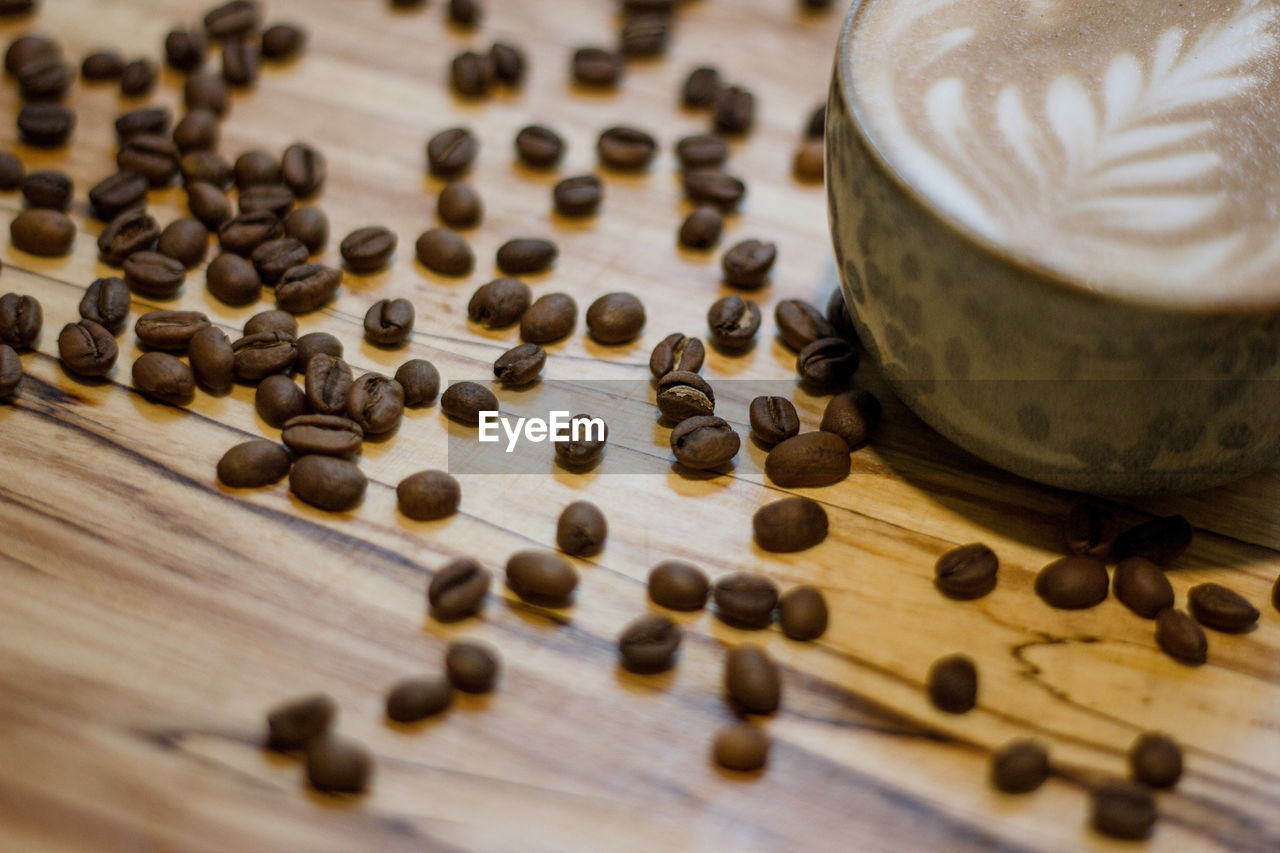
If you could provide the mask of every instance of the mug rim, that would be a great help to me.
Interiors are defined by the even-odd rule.
[[[1091,285],[1025,253],[997,243],[930,199],[889,160],[870,132],[865,113],[855,97],[851,58],[854,25],[862,9],[874,2],[889,2],[889,0],[852,0],[841,28],[835,58],[840,97],[850,117],[853,131],[882,174],[931,218],[981,252],[998,261],[1035,276],[1046,283],[1077,295],[1124,306],[1183,315],[1194,314],[1226,315],[1280,312],[1280,293],[1262,295],[1254,298],[1174,299],[1156,294],[1137,294]],[[828,133],[826,145],[831,148],[831,137]],[[834,188],[828,187],[828,196],[834,194]]]

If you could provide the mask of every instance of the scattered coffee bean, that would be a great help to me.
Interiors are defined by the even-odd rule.
[[[25,167],[17,156],[9,152],[0,152],[0,191],[10,191],[18,188],[25,174]]]
[[[297,142],[288,146],[283,153],[281,163],[281,177],[285,185],[297,199],[306,199],[315,195],[322,189],[327,177],[327,162],[322,153],[306,143]]]
[[[991,592],[997,584],[998,558],[989,547],[981,543],[973,543],[951,549],[940,556],[935,565],[935,587],[947,597],[958,600],[970,600],[982,597]]]
[[[160,233],[157,243],[157,251],[178,261],[187,269],[194,268],[204,261],[208,251],[209,241],[209,230],[195,218],[183,217],[173,221]]]
[[[978,678],[976,667],[972,659],[960,654],[952,654],[938,659],[932,664],[927,677],[927,689],[930,700],[935,707],[946,712],[956,714],[966,713],[976,705]]]
[[[1185,551],[1192,539],[1192,528],[1185,518],[1178,515],[1149,520],[1125,531],[1118,536],[1110,554],[1118,560],[1131,556],[1142,556],[1161,566],[1167,566]]]
[[[1127,757],[1135,781],[1156,789],[1166,789],[1174,787],[1180,779],[1183,768],[1182,752],[1179,746],[1170,736],[1159,733],[1144,733],[1137,738],[1129,749]]]
[[[134,331],[139,343],[146,347],[168,351],[185,352],[193,336],[202,329],[210,327],[208,319],[202,312],[187,310],[159,310],[145,313],[139,317],[135,324]]]
[[[638,337],[644,326],[646,317],[644,307],[638,298],[629,293],[610,293],[596,299],[589,307],[586,313],[586,322],[588,333],[593,340],[603,345],[617,345],[627,343]]]
[[[515,138],[515,146],[518,159],[530,168],[542,170],[552,168],[558,164],[564,152],[565,145],[561,137],[554,131],[544,126],[530,125],[520,130]]]
[[[529,287],[519,280],[511,278],[498,278],[483,285],[476,290],[468,304],[468,315],[471,320],[480,324],[489,329],[505,328],[519,321],[531,304],[532,295]]]
[[[255,186],[268,185],[279,185],[282,179],[280,162],[268,152],[260,149],[252,149],[241,154],[236,160],[234,166],[235,185],[243,192]]]
[[[264,311],[255,314],[245,321],[243,329],[245,335],[250,335],[274,332],[283,332],[291,336],[297,335],[298,329],[298,322],[290,313],[276,309]]]
[[[502,42],[496,42],[490,48],[489,59],[496,81],[512,87],[519,87],[523,81],[527,65],[527,61],[524,52],[514,45]]]
[[[722,211],[727,212],[736,209],[746,192],[745,184],[741,180],[726,173],[717,168],[693,168],[685,171],[682,177],[684,193],[695,204],[712,206]]]
[[[95,322],[114,333],[121,329],[129,313],[131,298],[128,288],[122,279],[114,277],[98,278],[89,285],[79,305],[79,313],[82,318]]]
[[[258,43],[245,38],[231,38],[224,40],[221,50],[221,66],[223,79],[232,87],[245,87],[253,85],[256,81],[260,70],[260,53]]]
[[[541,296],[530,305],[520,319],[520,337],[526,342],[542,344],[554,343],[568,336],[573,330],[576,324],[576,304],[571,296],[561,293],[552,293]]]
[[[82,79],[88,82],[96,82],[114,80],[118,80],[124,68],[124,61],[118,52],[109,49],[96,51],[87,55],[82,62],[80,72]]]
[[[416,722],[441,713],[449,707],[453,698],[453,687],[447,678],[442,676],[427,676],[406,679],[399,682],[389,691],[386,701],[386,713],[388,718],[395,722],[406,724]]]
[[[456,689],[471,694],[482,694],[490,692],[495,688],[499,675],[500,666],[497,651],[487,643],[475,640],[458,640],[449,644],[445,656],[445,669],[449,680]]]
[[[413,408],[428,405],[435,400],[438,394],[440,381],[438,370],[426,359],[412,359],[399,366],[394,377],[403,389],[405,406]]]
[[[650,371],[654,378],[659,380],[674,371],[697,373],[702,367],[705,356],[705,349],[700,339],[686,336],[681,333],[673,333],[665,338],[654,348],[649,361]]]
[[[144,177],[135,173],[125,171],[116,173],[102,180],[89,190],[88,195],[93,214],[100,219],[109,221],[128,209],[144,205],[149,185]]]
[[[517,238],[508,241],[500,246],[496,254],[496,262],[499,269],[508,275],[529,274],[540,272],[550,267],[558,255],[558,250],[555,244],[548,240],[540,238]]]
[[[994,786],[1003,793],[1016,794],[1030,793],[1040,787],[1049,775],[1048,752],[1041,742],[1031,739],[1015,739],[1007,743],[992,755],[991,779]]]
[[[601,419],[585,414],[576,414],[570,418],[566,439],[553,441],[556,462],[562,467],[572,471],[584,471],[598,464],[605,450],[607,439],[607,426]]]
[[[204,388],[214,393],[221,393],[230,389],[234,376],[234,352],[229,338],[221,329],[214,326],[208,326],[197,332],[192,338],[188,346],[189,361],[196,380]]]
[[[450,23],[462,28],[470,29],[478,26],[483,13],[483,8],[477,0],[448,0],[447,11]]]
[[[309,784],[318,791],[329,793],[362,793],[367,790],[373,773],[373,755],[362,743],[330,732],[322,735],[309,742],[306,752],[306,771]]]
[[[75,113],[69,108],[59,104],[47,103],[32,103],[22,107],[18,114],[16,121],[20,139],[26,144],[39,148],[54,148],[66,145],[74,130],[76,122]]]
[[[670,33],[670,16],[664,13],[633,14],[625,19],[620,36],[620,51],[625,57],[650,57],[665,54]]]
[[[714,412],[715,400],[713,391],[709,383],[696,373],[673,370],[664,375],[657,383],[657,404],[664,417],[674,424],[679,424],[689,418],[711,416]]]
[[[623,71],[623,58],[619,53],[596,47],[583,47],[576,50],[572,56],[571,69],[573,80],[580,85],[598,89],[614,88],[619,84]]]
[[[859,364],[859,357],[856,351],[848,341],[840,336],[815,340],[798,353],[796,365],[797,373],[803,383],[816,390],[836,389],[848,384]]]
[[[827,485],[844,479],[851,469],[851,460],[848,447],[840,436],[821,431],[798,434],[781,442],[770,451],[765,462],[765,473],[774,484],[784,488],[811,487]]]
[[[261,39],[261,55],[263,59],[275,61],[284,61],[292,58],[301,52],[306,40],[306,32],[296,24],[280,23],[268,27],[263,33]]]
[[[416,473],[400,481],[396,490],[399,510],[405,517],[421,521],[435,520],[447,517],[455,513],[460,503],[461,491],[457,480],[446,472],[437,470],[429,470]]]
[[[1143,785],[1122,781],[1113,781],[1102,784],[1092,792],[1091,823],[1094,829],[1103,835],[1124,840],[1140,840],[1150,837],[1157,817],[1155,801],[1151,791]]]
[[[368,273],[377,271],[386,266],[395,250],[397,242],[396,235],[387,228],[380,226],[369,226],[352,231],[340,244],[340,252],[348,268],[357,273]]]
[[[491,583],[491,573],[470,557],[459,557],[448,562],[434,574],[429,584],[427,596],[432,615],[440,622],[453,622],[476,614],[483,608]]]
[[[292,463],[288,451],[279,444],[263,439],[256,439],[232,446],[217,463],[217,479],[224,485],[231,488],[260,488],[277,483],[287,474]]]
[[[363,440],[363,431],[359,424],[346,417],[326,415],[305,414],[292,417],[283,424],[281,439],[297,455],[313,454],[338,457],[352,457],[360,451]],[[283,398],[292,395],[278,381],[273,380],[281,389]],[[296,388],[296,383],[284,376]]]
[[[780,705],[782,687],[780,673],[776,665],[764,649],[756,645],[747,643],[731,648],[725,658],[725,693],[731,704],[740,712],[758,714],[773,714]]]
[[[1049,606],[1061,609],[1083,609],[1095,606],[1107,598],[1109,580],[1104,563],[1097,558],[1084,555],[1071,555],[1048,564],[1038,573],[1035,583],[1035,591]]]
[[[353,384],[347,400],[347,415],[358,423],[367,435],[379,435],[390,432],[398,426],[402,418],[404,409],[404,391],[394,379],[370,372],[359,377]]]
[[[428,269],[441,275],[454,276],[464,276],[470,273],[474,266],[474,255],[465,238],[457,232],[447,228],[432,228],[421,234],[415,244],[415,252],[419,262]]]
[[[290,473],[290,491],[302,501],[321,510],[340,512],[350,510],[360,503],[367,487],[367,478],[354,463],[347,459],[323,455],[304,455],[295,462]]]
[[[250,261],[234,253],[220,253],[209,265],[206,270],[206,283],[210,294],[227,305],[236,306],[250,304],[257,301],[262,289],[261,279]]]
[[[31,347],[39,336],[43,323],[43,312],[40,302],[33,296],[8,293],[0,297],[0,342],[18,350]]]
[[[752,400],[749,407],[749,420],[751,427],[751,433],[760,443],[770,446],[775,445],[798,434],[800,426],[799,417],[794,405],[789,399],[779,396],[759,396]]]
[[[258,211],[242,212],[224,222],[218,229],[218,239],[223,250],[248,257],[259,245],[283,236],[283,227],[278,217],[271,211]]]
[[[22,181],[20,188],[24,200],[29,207],[38,208],[46,208],[65,212],[70,205],[73,193],[73,182],[62,172],[54,170],[43,170],[28,173]]]
[[[604,130],[597,141],[597,151],[600,161],[606,166],[615,170],[632,172],[647,169],[657,152],[657,143],[653,136],[646,132],[637,128],[626,126],[615,126]]]
[[[118,350],[115,340],[106,329],[90,320],[82,320],[78,323],[65,325],[58,338],[59,357],[64,368],[70,373],[83,377],[100,377],[108,373],[115,364],[118,354]]]
[[[837,336],[836,331],[823,315],[816,307],[802,300],[789,299],[780,301],[775,308],[775,320],[779,336],[784,344],[797,353],[816,340]]]
[[[710,589],[710,582],[704,573],[694,565],[680,560],[666,560],[653,567],[648,577],[647,587],[650,599],[657,605],[670,609],[685,612],[700,610],[705,606]]]
[[[272,374],[289,372],[293,367],[296,355],[294,339],[291,334],[281,331],[274,331],[246,335],[233,343],[235,374],[239,379],[250,382],[262,379]]]
[[[250,259],[263,284],[273,285],[279,283],[287,272],[306,263],[308,256],[307,248],[299,241],[291,237],[281,237],[265,242],[256,247],[250,255]]]
[[[44,209],[28,209],[20,212],[10,223],[10,234],[13,247],[30,254],[45,257],[58,257],[67,255],[70,251],[75,238],[76,230],[74,223],[67,215],[59,211]]]
[[[720,91],[713,106],[713,123],[717,130],[731,134],[743,134],[749,131],[754,121],[755,105],[754,96],[750,91],[738,86],[730,86]]]
[[[198,108],[187,112],[175,127],[172,134],[173,142],[184,156],[190,153],[202,153],[216,158],[217,180],[211,182],[225,186],[232,174],[230,164],[211,150],[217,148],[220,135],[219,117],[212,111],[206,108]],[[183,173],[185,179],[186,173],[181,159],[178,170]]]
[[[440,408],[445,415],[461,423],[473,426],[479,424],[481,411],[498,411],[498,400],[489,388],[474,382],[463,381],[451,384],[440,396]]]
[[[342,270],[316,263],[299,265],[289,270],[275,289],[277,307],[295,314],[307,313],[318,309],[333,299],[337,292],[343,279]]]
[[[255,391],[255,410],[270,427],[281,428],[294,419],[306,415],[308,411],[308,403],[307,396],[291,377],[283,374],[273,374],[260,381]],[[295,431],[294,436],[301,434],[301,430]],[[345,396],[342,402],[345,408]]]
[[[765,505],[757,510],[753,517],[753,529],[756,542],[760,548],[768,552],[785,553],[800,551],[817,545],[826,538],[828,530],[828,517],[820,504],[806,497],[790,496]]]
[[[520,598],[529,603],[552,607],[567,606],[578,583],[578,574],[572,565],[553,551],[525,550],[512,554],[506,565],[507,586]]]
[[[525,343],[508,350],[495,360],[493,367],[496,378],[507,386],[524,386],[537,380],[545,364],[547,356],[546,352],[540,345]]]
[[[587,501],[577,501],[568,505],[560,514],[557,524],[556,540],[559,548],[567,554],[577,557],[587,557],[596,555],[602,550],[608,531],[607,521],[600,508]]]
[[[795,641],[808,641],[816,639],[826,632],[829,618],[825,598],[818,588],[807,585],[802,585],[789,590],[779,598],[778,621],[785,636]]]
[[[678,139],[675,150],[682,169],[718,167],[724,164],[729,154],[728,146],[721,137],[710,134],[697,134]]]
[[[191,367],[176,357],[166,352],[153,351],[144,353],[133,363],[132,378],[134,387],[146,395],[175,406],[185,406],[194,398],[195,380]]]
[[[326,694],[318,693],[303,696],[287,701],[271,709],[267,715],[268,732],[266,745],[274,750],[289,751],[300,749],[329,729],[337,715],[338,710],[336,702]]]
[[[259,4],[253,0],[230,0],[209,10],[203,18],[205,31],[211,39],[223,39],[231,37],[247,35],[258,27],[261,15]]]
[[[803,141],[797,148],[793,157],[792,166],[792,174],[799,181],[806,183],[821,183],[824,177],[825,165],[825,143],[820,139]]]
[[[225,115],[230,105],[230,89],[220,75],[209,73],[196,73],[188,77],[184,84],[184,104],[187,109],[208,108],[220,116]]]
[[[231,217],[230,202],[222,191],[209,182],[197,181],[187,187],[188,208],[193,216],[211,230],[219,230]]]
[[[47,37],[32,33],[27,33],[16,38],[10,43],[5,53],[4,62],[5,71],[11,75],[16,76],[20,69],[29,62],[35,59],[45,57],[60,57],[62,53],[61,48],[58,44]]]
[[[1092,503],[1082,502],[1073,506],[1064,523],[1064,537],[1067,549],[1072,554],[1084,554],[1102,559],[1107,558],[1119,532],[1117,520],[1109,511]]]
[[[596,215],[603,200],[603,185],[599,178],[593,175],[581,175],[564,179],[556,184],[553,190],[553,201],[556,212],[565,217],[572,218],[582,218]]]
[[[724,419],[713,416],[697,416],[684,419],[671,431],[670,444],[677,462],[684,467],[697,470],[709,470],[728,464],[736,455],[740,447],[740,437]]]
[[[457,127],[447,129],[436,134],[429,140],[427,147],[428,166],[431,174],[441,177],[450,178],[463,174],[471,168],[479,151],[480,142],[471,131],[465,128]]]
[[[766,283],[776,259],[777,252],[775,244],[749,239],[738,243],[725,252],[722,258],[722,267],[725,283],[731,286],[743,289],[758,289]]]
[[[442,189],[437,200],[437,214],[441,221],[451,228],[460,229],[470,228],[479,224],[483,215],[483,206],[479,195],[470,184],[451,182]]]
[[[380,300],[370,307],[364,318],[365,337],[370,343],[385,347],[394,347],[403,344],[408,338],[413,328],[415,313],[412,303],[404,298]]]
[[[618,644],[622,666],[629,671],[640,674],[654,674],[667,671],[675,665],[675,659],[682,637],[681,629],[668,617],[658,614],[646,614],[629,623],[620,634]]]
[[[103,262],[113,266],[122,266],[127,259],[135,253],[153,250],[157,245],[161,231],[157,222],[143,207],[126,210],[115,217],[108,223],[99,236],[98,240],[99,256]]]
[[[344,349],[342,342],[331,334],[324,332],[313,332],[300,336],[296,342],[297,354],[295,364],[295,369],[304,374],[312,358],[318,355],[323,354],[342,359]]]
[[[1154,619],[1161,611],[1174,606],[1174,592],[1166,575],[1155,564],[1143,557],[1130,557],[1118,562],[1113,575],[1112,590],[1118,600],[1135,613],[1143,618]]]
[[[749,722],[740,722],[723,728],[716,736],[713,746],[713,755],[716,763],[728,770],[747,772],[758,770],[766,764],[770,744],[767,734],[758,726]]]
[[[333,415],[344,414],[347,410],[347,403],[355,379],[350,366],[340,358],[319,352],[310,358],[304,370],[305,405],[309,404],[311,411],[320,414]]]
[[[773,613],[779,598],[777,587],[769,578],[757,573],[742,571],[725,575],[717,579],[712,589],[712,598],[715,603],[717,616],[723,621],[732,626],[755,630],[768,627],[773,619]]]
[[[721,88],[721,80],[719,72],[714,66],[700,66],[693,69],[686,78],[681,90],[681,101],[686,108],[697,109],[710,107],[717,101]]]
[[[1191,617],[1180,611],[1170,607],[1159,612],[1156,618],[1156,627],[1155,638],[1158,646],[1170,656],[1184,663],[1195,665],[1203,664],[1207,659],[1207,639],[1202,629]]]
[[[682,246],[692,249],[707,249],[713,247],[719,240],[723,227],[723,216],[715,207],[703,205],[694,208],[685,219],[678,234],[678,241]]]
[[[239,192],[238,205],[241,213],[249,213],[265,211],[281,218],[288,214],[294,202],[294,195],[288,188],[280,184],[256,184]]]
[[[294,238],[303,244],[311,255],[317,254],[325,248],[329,237],[329,222],[327,216],[320,208],[311,205],[292,209],[283,221],[283,228],[286,236]]]
[[[172,120],[172,114],[169,108],[164,106],[151,106],[134,109],[122,114],[114,120],[114,127],[118,141],[121,145],[134,136],[144,134],[162,136],[169,133]]]
[[[761,313],[758,305],[753,301],[744,299],[735,293],[721,298],[714,302],[708,311],[707,318],[711,341],[715,346],[731,351],[744,349],[752,344],[761,324]]]
[[[854,390],[833,396],[826,407],[818,429],[842,436],[851,452],[864,445],[882,418],[882,408],[879,399],[866,390]]]
[[[116,157],[117,167],[122,171],[134,172],[146,178],[151,188],[159,188],[167,186],[178,176],[181,153],[169,136],[146,134],[139,134],[129,138],[118,151]]]
[[[204,64],[207,39],[203,32],[196,30],[174,29],[167,33],[164,44],[165,61],[170,67],[179,72],[190,73],[198,69]]]
[[[1203,583],[1191,588],[1188,593],[1188,607],[1193,618],[1202,625],[1225,633],[1242,633],[1253,628],[1260,616],[1259,611],[1241,595],[1217,583]]]
[[[19,70],[17,75],[19,92],[23,99],[29,101],[45,101],[61,99],[70,87],[75,77],[75,70],[59,57],[46,56],[33,59],[25,63]]]

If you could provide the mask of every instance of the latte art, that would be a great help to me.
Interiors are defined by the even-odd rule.
[[[1280,296],[1280,0],[1200,0],[1176,5],[1159,0],[864,0],[854,27],[851,65],[854,99],[872,140],[893,168],[939,209],[1002,248],[1100,290],[1186,303],[1263,301]]]

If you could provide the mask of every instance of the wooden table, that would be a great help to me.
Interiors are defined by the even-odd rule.
[[[70,258],[43,261],[2,245],[0,289],[37,295],[47,318],[19,397],[0,407],[0,849],[402,850],[817,850],[1122,849],[1087,830],[1087,786],[1125,771],[1124,751],[1142,730],[1167,730],[1185,745],[1187,772],[1175,793],[1162,794],[1153,850],[1280,849],[1280,615],[1267,603],[1258,629],[1241,637],[1212,633],[1209,665],[1188,669],[1156,650],[1152,626],[1111,600],[1088,612],[1053,612],[1032,594],[1034,572],[1060,552],[1059,521],[1076,497],[998,472],[940,439],[886,395],[886,424],[840,485],[805,491],[828,508],[832,533],[822,545],[791,557],[764,554],[750,540],[753,509],[781,495],[762,476],[763,450],[746,444],[731,476],[464,475],[462,512],[442,522],[409,522],[395,511],[394,484],[412,471],[445,465],[447,427],[437,407],[411,412],[393,440],[367,445],[361,465],[372,481],[361,508],[336,517],[308,508],[279,486],[245,493],[218,486],[213,465],[229,445],[271,431],[255,415],[249,386],[178,409],[150,402],[129,388],[129,366],[138,353],[130,329],[110,382],[77,383],[58,368],[55,341],[89,281],[110,271],[98,262],[84,193],[114,167],[110,118],[129,106],[111,86],[75,86],[79,125],[69,150],[45,153],[19,146],[10,120],[0,140],[31,168],[64,167],[76,181],[79,237]],[[717,254],[677,251],[673,235],[684,213],[671,146],[707,123],[677,106],[678,85],[692,66],[710,60],[758,95],[758,128],[732,152],[731,170],[750,179],[750,195],[722,245],[757,235],[780,246],[759,344],[742,358],[709,355],[707,377],[792,380],[794,356],[773,339],[772,306],[783,297],[824,301],[835,286],[822,189],[792,180],[789,163],[809,111],[824,99],[840,11],[802,15],[789,0],[705,0],[684,6],[667,59],[632,62],[620,93],[600,95],[567,86],[569,50],[614,39],[613,4],[586,0],[492,0],[479,32],[446,28],[442,2],[396,14],[384,0],[270,0],[269,18],[304,21],[312,39],[300,62],[264,71],[257,90],[237,96],[222,136],[224,153],[310,140],[328,155],[330,177],[322,200],[334,228],[326,262],[349,230],[377,222],[396,230],[402,248],[387,272],[348,277],[339,301],[301,326],[339,334],[356,369],[389,372],[410,355],[432,359],[447,379],[480,377],[517,336],[468,325],[464,308],[502,240],[521,234],[551,235],[562,247],[555,270],[529,280],[537,293],[564,290],[585,304],[608,290],[641,294],[650,315],[642,341],[615,349],[589,343],[581,331],[550,349],[549,379],[645,379],[649,349],[671,330],[702,333],[705,308],[721,294]],[[707,613],[678,617],[687,632],[678,669],[657,677],[635,677],[617,667],[614,641],[621,626],[648,609],[643,580],[658,560],[691,558],[713,575],[744,568],[823,587],[832,608],[831,630],[816,644],[727,628]],[[497,586],[482,619],[444,626],[425,617],[426,581],[448,557],[468,553],[498,571],[515,549],[553,546],[557,513],[573,499],[592,499],[608,514],[612,534],[602,556],[584,562],[577,604],[557,613],[525,607]],[[1180,599],[1195,582],[1222,580],[1262,606],[1280,567],[1280,474],[1272,471],[1211,493],[1109,504],[1129,524],[1155,513],[1183,512],[1198,532],[1170,575]],[[318,689],[339,699],[341,731],[368,743],[378,761],[372,793],[349,801],[310,793],[298,762],[262,750],[263,710],[282,699]],[[549,216],[551,177],[513,166],[510,140],[533,120],[555,126],[571,143],[559,176],[596,170],[594,139],[602,128],[623,121],[654,129],[663,151],[645,176],[604,175],[608,197],[601,217],[578,225]],[[473,180],[487,203],[484,225],[468,234],[480,262],[467,280],[437,278],[414,263],[410,246],[433,218],[438,180],[424,177],[424,141],[438,129],[469,124],[485,143]],[[746,778],[717,770],[708,758],[712,736],[732,719],[719,690],[726,646],[761,642],[785,669],[784,710],[764,723],[774,742],[767,771]],[[100,45],[155,58],[169,26],[200,19],[199,0],[47,0],[34,28],[61,36],[73,62]],[[501,688],[418,728],[389,726],[382,715],[385,690],[405,675],[437,671],[446,641],[482,637],[503,653]],[[502,38],[524,46],[532,68],[524,90],[463,104],[443,84],[452,54]],[[974,539],[991,543],[1002,561],[999,589],[978,602],[949,602],[930,583],[937,554]],[[1001,796],[986,781],[991,750],[1019,735],[1047,741],[1056,773],[1035,795]],[[955,650],[973,655],[982,671],[979,708],[961,717],[933,711],[920,688],[931,661]],[[366,306],[387,295],[412,298],[420,320],[408,349],[384,352],[360,342]],[[175,305],[202,310],[231,332],[268,303],[234,310],[210,300],[197,271]],[[163,223],[185,212],[180,189],[153,193],[152,208]],[[824,400],[795,391],[805,428],[815,427]],[[153,100],[176,105],[181,79],[166,71]],[[664,456],[666,431],[656,426],[644,450]],[[2,227],[19,208],[13,193],[0,198]],[[724,414],[742,425],[744,401],[732,400]],[[870,365],[858,382],[884,392]],[[1,95],[14,113],[16,88],[6,80]],[[33,25],[4,25],[5,41]]]

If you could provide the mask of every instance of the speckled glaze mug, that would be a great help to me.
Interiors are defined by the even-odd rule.
[[[1275,67],[1280,9],[1254,0],[1219,0],[1173,12],[1151,27],[1150,2],[1072,3],[1062,0],[856,0],[848,14],[837,52],[826,122],[826,168],[831,229],[845,297],[864,344],[902,400],[938,432],[991,463],[1043,483],[1107,495],[1191,490],[1228,481],[1272,465],[1280,455],[1280,211],[1280,199],[1268,196],[1280,182],[1280,159],[1268,154],[1280,134],[1280,71]]]

